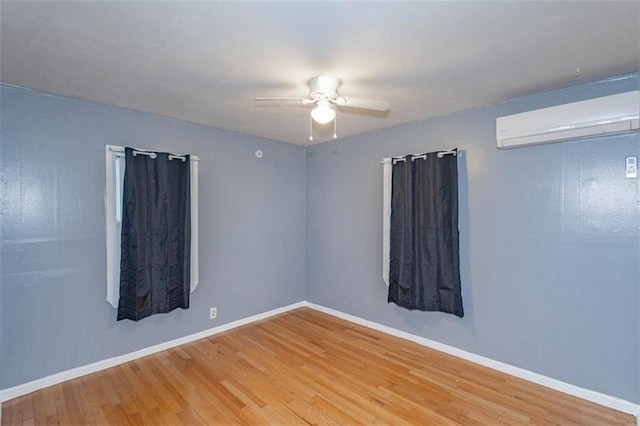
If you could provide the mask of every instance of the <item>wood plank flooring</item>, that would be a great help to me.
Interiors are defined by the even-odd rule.
[[[97,425],[183,425],[272,424],[299,425],[385,424],[456,425],[536,424],[581,425],[635,425],[635,419],[631,416],[521,380],[415,344],[359,326],[307,308],[303,308],[57,385],[3,403],[2,425],[80,424]]]

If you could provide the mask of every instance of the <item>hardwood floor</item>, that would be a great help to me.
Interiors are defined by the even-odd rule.
[[[412,343],[359,326],[307,308],[303,308],[57,385],[3,403],[2,425],[38,424],[148,424],[152,425],[197,424],[310,424],[325,425],[348,424],[492,425],[499,424],[598,424],[635,424],[635,419],[631,416],[524,381]]]

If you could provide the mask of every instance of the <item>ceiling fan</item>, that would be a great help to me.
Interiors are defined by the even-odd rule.
[[[273,97],[256,97],[255,101],[298,101],[302,105],[314,105],[310,115],[310,133],[309,140],[313,140],[311,119],[321,124],[326,124],[334,121],[334,133],[333,137],[337,139],[336,126],[336,107],[343,108],[356,108],[383,112],[389,110],[390,106],[389,102],[385,101],[345,97],[338,95],[338,88],[342,80],[334,76],[326,75],[323,75],[312,78],[309,82],[309,98]]]

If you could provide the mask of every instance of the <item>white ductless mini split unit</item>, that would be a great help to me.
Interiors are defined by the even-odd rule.
[[[496,118],[496,128],[497,148],[504,149],[537,144],[556,142],[563,140],[592,137],[638,130],[639,126],[640,106],[640,91],[633,91],[624,93],[597,98]]]

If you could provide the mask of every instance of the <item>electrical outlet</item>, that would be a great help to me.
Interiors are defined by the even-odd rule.
[[[214,307],[210,308],[210,319],[216,319],[217,317],[217,307]]]

